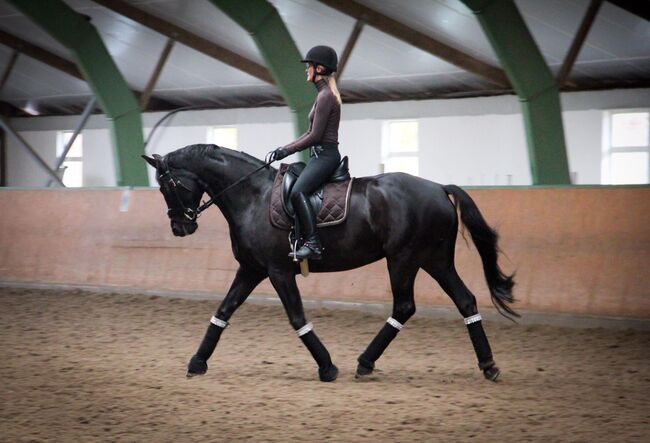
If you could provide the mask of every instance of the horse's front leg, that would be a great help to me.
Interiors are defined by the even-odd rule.
[[[393,309],[392,314],[379,332],[365,350],[358,358],[356,377],[361,378],[369,375],[373,372],[376,362],[396,336],[403,326],[414,314],[416,309],[414,299],[414,286],[415,278],[419,268],[413,265],[409,257],[399,259],[388,257],[387,261],[393,297]]]
[[[197,351],[188,364],[187,377],[191,377],[205,374],[207,370],[207,361],[211,356],[218,342],[222,332],[228,326],[228,321],[236,310],[246,299],[252,291],[266,276],[267,274],[240,267],[228,292],[217,311],[210,321],[210,324],[200,345]]]
[[[279,296],[287,313],[290,323],[295,330],[297,334],[309,351],[318,365],[318,371],[320,380],[324,382],[330,382],[336,380],[338,373],[338,368],[333,364],[329,353],[317,336],[313,330],[313,325],[306,320],[300,295],[293,272],[270,272],[269,277],[272,284]]]

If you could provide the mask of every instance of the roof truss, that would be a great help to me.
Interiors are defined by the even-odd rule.
[[[182,44],[268,83],[274,84],[273,78],[265,67],[215,43],[188,31],[176,25],[133,6],[121,0],[92,0],[95,2],[113,11],[134,21]]]
[[[557,84],[561,87],[565,85],[576,59],[581,49],[598,12],[603,0],[592,0],[578,30],[561,68],[557,76]]]
[[[85,81],[81,73],[74,63],[38,46],[4,31],[0,30],[0,43],[14,49],[51,67],[83,81]]]
[[[500,87],[505,88],[509,87],[508,79],[502,70],[479,60],[430,36],[416,30],[396,20],[352,0],[319,0],[320,2],[369,25],[381,31],[399,39],[465,70],[473,73]]]
[[[354,48],[362,30],[364,25],[364,20],[357,20],[344,49],[340,58],[337,75],[339,79],[341,78],[345,67]]]
[[[647,1],[637,0],[609,0],[609,2],[625,10],[646,20],[650,21],[650,5]]]
[[[79,80],[86,82],[82,74],[74,63],[43,48],[4,31],[0,30],[0,44],[10,47],[17,51],[51,67],[59,71],[69,75]],[[154,108],[159,109],[170,109],[178,107],[172,103],[162,99],[154,97],[151,97],[146,100],[151,101]],[[144,94],[137,90],[131,90],[138,100]]]

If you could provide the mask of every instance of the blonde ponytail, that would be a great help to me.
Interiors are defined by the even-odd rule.
[[[328,85],[336,98],[339,105],[343,104],[342,103],[341,97],[339,92],[334,74],[331,75],[327,77],[327,81]]]

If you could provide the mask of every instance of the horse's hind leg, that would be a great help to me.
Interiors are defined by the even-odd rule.
[[[295,330],[298,336],[309,351],[319,367],[318,371],[320,380],[324,382],[334,381],[337,377],[338,373],[338,368],[332,363],[330,354],[314,332],[313,327],[311,323],[307,323],[300,295],[293,272],[271,272],[269,276],[272,284],[279,296],[287,313],[290,323]]]
[[[475,296],[472,293],[465,285],[458,274],[453,264],[442,270],[429,267],[423,267],[434,279],[436,279],[442,288],[450,297],[463,317],[474,349],[478,360],[478,365],[488,380],[495,381],[499,377],[500,371],[494,362],[489,342],[482,325],[481,317],[478,310]]]
[[[414,299],[414,283],[419,267],[413,265],[411,261],[407,259],[399,260],[388,257],[388,267],[393,297],[393,310],[392,315],[366,349],[358,358],[357,377],[369,375],[373,371],[375,363],[395,337],[409,318],[413,316],[416,310]]]
[[[216,313],[211,319],[210,324],[200,345],[197,351],[188,364],[187,377],[192,377],[198,375],[203,375],[207,370],[207,360],[211,357],[223,331],[228,326],[228,321],[235,311],[246,299],[252,291],[266,276],[266,274],[240,267],[231,286]]]

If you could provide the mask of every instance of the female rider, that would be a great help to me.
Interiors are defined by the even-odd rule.
[[[289,155],[307,148],[311,148],[309,161],[297,180],[291,192],[290,200],[299,221],[304,240],[302,247],[296,253],[296,259],[321,259],[322,248],[316,229],[316,216],[309,201],[309,196],[325,183],[338,166],[341,160],[338,148],[338,132],[341,108],[341,100],[333,74],[337,69],[337,54],[332,48],[325,46],[317,46],[310,49],[302,62],[306,63],[307,81],[314,83],[318,91],[315,103],[309,115],[310,129],[295,141],[273,151],[270,158],[273,161],[282,159]]]

